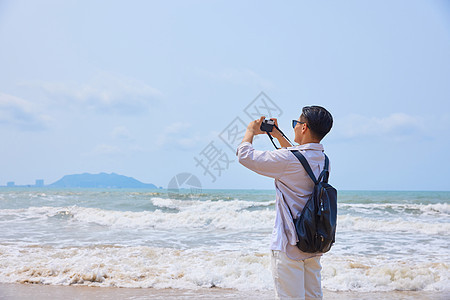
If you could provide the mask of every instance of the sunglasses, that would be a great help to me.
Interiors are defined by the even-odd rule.
[[[292,127],[295,128],[298,123],[302,124],[306,124],[306,122],[296,121],[298,120],[292,120]]]

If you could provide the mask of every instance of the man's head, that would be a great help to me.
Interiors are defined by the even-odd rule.
[[[317,143],[321,141],[326,134],[331,130],[333,123],[333,119],[331,115],[325,108],[318,106],[307,106],[302,108],[302,113],[298,119],[299,123],[294,127],[295,135],[294,141],[300,144],[315,142]]]

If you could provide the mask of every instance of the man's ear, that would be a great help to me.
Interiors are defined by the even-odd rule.
[[[302,125],[302,133],[305,133],[308,128],[307,124],[305,123],[303,124]]]

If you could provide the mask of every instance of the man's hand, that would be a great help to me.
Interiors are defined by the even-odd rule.
[[[265,118],[264,116],[261,116],[260,119],[255,120],[249,123],[248,127],[247,128],[247,132],[249,132],[253,134],[253,135],[264,134],[265,132],[260,130],[261,123],[262,123]]]
[[[275,118],[271,118],[274,122],[277,127],[276,129],[275,126],[271,134],[271,135],[278,140],[282,148],[283,147],[290,147],[292,146],[281,133],[277,128],[279,128],[278,125],[277,119]]]
[[[279,139],[283,136],[282,135],[278,129],[276,127],[277,127],[278,127],[277,119],[275,118],[271,118],[271,120],[273,120],[276,126],[275,128],[275,125],[272,132],[271,131],[271,135],[275,138]]]
[[[250,122],[248,126],[243,139],[242,142],[247,142],[252,143],[254,135],[263,134],[266,132],[261,131],[260,128],[262,121],[266,118],[263,116],[261,116],[260,119]]]

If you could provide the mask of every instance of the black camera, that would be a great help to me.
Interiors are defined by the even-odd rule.
[[[273,130],[274,124],[275,126],[275,121],[273,120],[269,120],[265,119],[261,124],[260,129],[262,131],[268,132],[272,132]]]

